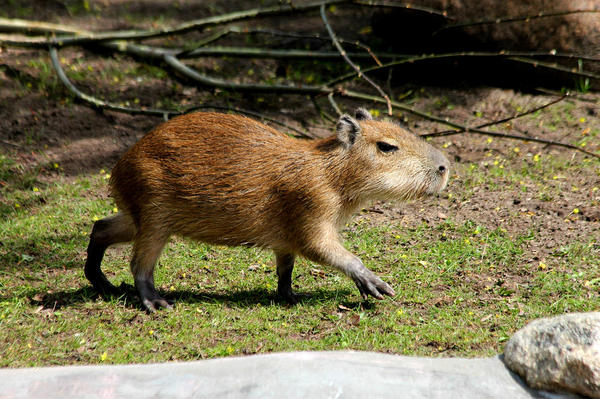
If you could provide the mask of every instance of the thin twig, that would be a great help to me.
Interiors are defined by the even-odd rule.
[[[535,67],[539,66],[544,68],[557,70],[571,74],[600,80],[600,75],[589,72],[583,71],[577,68],[571,68],[562,66],[555,63],[550,63],[531,59],[523,57],[508,57],[509,60],[533,65]]]
[[[380,7],[401,8],[418,11],[434,15],[440,16],[446,19],[454,20],[456,18],[449,17],[446,11],[441,11],[436,9],[414,5],[413,3],[399,3],[394,1],[360,0],[354,0],[353,2],[354,4],[371,6]]]
[[[330,104],[334,110],[338,115],[339,116],[341,116],[343,113],[335,101],[333,97],[334,96],[334,92],[332,90],[327,96],[328,100]]]
[[[578,101],[598,105],[600,105],[600,98],[594,97],[595,98],[590,98],[578,93],[574,92],[569,92],[569,100],[574,101]],[[539,87],[535,89],[535,90],[545,94],[555,95],[559,96],[563,94],[562,92],[548,89]]]
[[[500,124],[523,117],[530,114],[540,111],[553,105],[563,100],[569,96],[569,94],[565,94],[560,97],[542,105],[506,118],[489,122],[476,126],[476,129],[480,129],[491,126]],[[463,129],[457,129],[453,130],[448,130],[439,132],[427,133],[419,135],[422,137],[435,137],[448,136],[457,134],[462,133],[466,130]]]
[[[16,143],[2,139],[0,139],[0,142],[4,144],[13,146],[18,148],[22,148],[22,146]]]
[[[311,96],[311,100],[317,112],[323,121],[334,123],[336,122],[336,119],[334,118],[321,108],[316,99],[316,96]]]
[[[60,24],[56,24],[39,21],[33,21],[29,20],[1,18],[0,16],[0,31],[7,32],[18,32],[31,35],[40,34],[46,34],[50,33],[57,34],[84,34],[89,32],[71,26],[67,26]]]
[[[388,109],[388,115],[392,116],[392,107],[389,96],[385,93],[381,87],[374,82],[368,77],[361,72],[360,67],[352,62],[343,48],[337,39],[335,34],[333,30],[328,21],[325,10],[325,6],[323,4],[320,8],[321,17],[324,23],[333,43],[340,53],[340,54],[349,65],[357,72],[358,76],[364,79],[375,88],[386,101]]]
[[[508,23],[525,21],[527,22],[534,19],[562,16],[583,13],[600,13],[600,10],[596,9],[579,9],[581,10],[576,10],[552,12],[547,13],[543,12],[534,15],[511,17],[504,17],[492,19],[466,22],[443,26],[433,33],[432,36],[436,35],[442,31],[453,29],[468,27],[484,25]]]
[[[265,48],[216,46],[214,47],[199,47],[192,50],[182,52],[176,55],[179,59],[192,58],[200,56],[224,56],[241,57],[264,58],[307,58],[330,59],[339,59],[339,52],[329,51],[317,51],[298,49],[275,49]],[[363,53],[347,53],[354,58],[368,59],[372,58],[378,62],[378,65],[382,65],[378,58],[390,59],[399,57],[395,54],[380,54],[379,58],[373,54]]]

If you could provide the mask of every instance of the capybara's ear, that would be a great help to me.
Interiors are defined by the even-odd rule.
[[[354,143],[357,137],[361,133],[361,128],[358,122],[353,118],[349,115],[343,114],[339,119],[337,123],[336,128],[338,138],[343,144],[346,148],[350,148]]]
[[[355,119],[360,121],[361,120],[371,120],[373,119],[372,116],[369,111],[364,108],[360,107],[362,108],[357,108],[355,111]]]

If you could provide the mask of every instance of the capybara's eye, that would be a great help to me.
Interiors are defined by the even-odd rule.
[[[398,148],[397,146],[386,143],[387,142],[378,141],[376,144],[378,149],[383,152],[386,153],[392,152],[398,150]]]

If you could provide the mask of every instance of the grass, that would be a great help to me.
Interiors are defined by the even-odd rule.
[[[216,247],[174,238],[161,258],[156,277],[158,288],[177,303],[173,311],[144,314],[130,286],[122,299],[104,300],[96,296],[83,276],[86,244],[93,220],[114,212],[114,204],[105,196],[106,172],[73,178],[58,177],[43,185],[34,171],[22,169],[6,154],[0,161],[0,208],[0,366],[40,366],[45,365],[150,362],[185,360],[276,351],[352,349],[427,356],[487,356],[501,352],[505,341],[531,318],[566,312],[587,311],[599,308],[598,237],[581,237],[579,241],[565,242],[547,259],[532,263],[527,254],[528,245],[538,237],[534,228],[514,235],[500,227],[489,229],[473,220],[418,224],[408,228],[393,219],[376,224],[363,214],[343,229],[347,247],[395,288],[398,296],[380,301],[362,302],[353,283],[341,274],[300,259],[293,274],[296,290],[305,296],[297,306],[287,306],[274,294],[277,281],[271,253],[255,249]],[[113,283],[133,284],[128,268],[129,246],[108,250],[103,268]],[[490,179],[488,169],[465,166],[466,181]],[[510,175],[524,173],[518,165],[503,170]]]

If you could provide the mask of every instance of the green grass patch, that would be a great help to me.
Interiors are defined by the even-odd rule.
[[[485,356],[499,353],[510,335],[532,318],[568,312],[599,309],[598,242],[586,236],[577,242],[565,242],[542,264],[527,261],[526,245],[537,238],[533,230],[514,237],[501,228],[488,229],[474,221],[456,222],[450,218],[436,225],[422,224],[410,229],[393,220],[376,226],[359,217],[342,231],[348,248],[395,288],[397,297],[363,303],[353,283],[340,273],[301,259],[294,271],[295,290],[304,296],[298,306],[288,306],[275,295],[277,280],[271,252],[254,249],[215,247],[174,237],[160,260],[155,279],[160,292],[177,303],[173,311],[143,312],[131,288],[132,278],[128,269],[129,245],[109,249],[102,268],[114,283],[129,285],[123,297],[107,301],[97,297],[82,274],[86,247],[93,220],[114,213],[114,205],[106,195],[106,175],[100,174],[73,179],[59,178],[55,182],[39,187],[8,176],[17,164],[7,157],[1,158],[0,177],[6,182],[0,190],[3,210],[0,226],[0,366],[36,366],[60,364],[137,363],[195,359],[276,351],[352,349],[427,356]],[[472,179],[486,178],[473,174]]]

